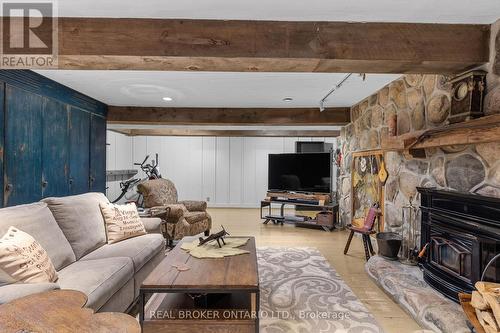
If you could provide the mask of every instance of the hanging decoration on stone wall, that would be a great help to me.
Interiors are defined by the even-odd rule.
[[[452,86],[451,112],[448,121],[451,123],[457,123],[484,116],[483,109],[483,105],[486,83],[486,72],[482,71],[471,71],[456,77],[450,81]]]
[[[381,151],[371,151],[369,152],[353,153],[352,168],[352,174],[351,178],[352,184],[352,224],[355,226],[362,226],[366,215],[370,207],[377,202],[383,208],[383,187],[379,177],[379,173],[381,168],[381,163],[383,155]],[[380,228],[383,229],[383,215],[380,220]]]
[[[380,169],[378,175],[380,181],[383,187],[385,184],[388,178],[388,174],[383,157],[382,158],[380,164]]]

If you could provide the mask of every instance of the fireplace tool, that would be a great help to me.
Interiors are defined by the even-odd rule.
[[[400,260],[402,264],[411,265],[417,265],[418,261],[418,253],[419,255],[417,240],[418,233],[417,226],[417,219],[418,209],[413,204],[413,197],[410,197],[409,201],[409,205],[402,207],[402,250],[402,254]]]

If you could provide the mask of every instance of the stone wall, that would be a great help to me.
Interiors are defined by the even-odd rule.
[[[391,114],[397,114],[397,134],[438,127],[446,123],[450,108],[450,97],[451,87],[443,75],[405,75],[351,108],[351,123],[342,129],[340,142],[344,160],[340,169],[340,182],[339,195],[341,218],[344,224],[350,223],[351,215],[351,170],[352,152],[368,150],[380,148],[381,139],[388,134],[388,120]],[[426,158],[407,158],[399,152],[387,152],[385,156],[389,177],[385,186],[385,214],[386,230],[401,231],[401,208],[408,203],[411,197],[415,198],[415,203],[419,204],[420,199],[416,191],[416,186],[431,187],[476,193],[483,195],[500,197],[500,142],[483,144],[460,146],[452,146],[426,150]],[[488,66],[487,91],[485,110],[487,114],[500,113],[500,36],[498,32],[500,25],[500,21],[493,25],[491,62]]]

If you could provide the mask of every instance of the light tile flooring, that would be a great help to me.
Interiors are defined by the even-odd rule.
[[[232,235],[243,236],[255,236],[257,246],[285,246],[296,247],[305,246],[316,247],[335,269],[352,289],[357,296],[373,314],[378,322],[387,333],[406,333],[421,329],[419,325],[395,303],[380,289],[373,283],[364,270],[365,260],[361,240],[354,238],[348,255],[344,255],[343,251],[348,235],[347,231],[339,231],[327,232],[320,230],[301,228],[290,225],[282,226],[273,224],[263,225],[259,217],[259,209],[231,209],[213,208],[208,210],[213,217],[213,231],[220,231],[220,225],[224,225],[225,229]]]

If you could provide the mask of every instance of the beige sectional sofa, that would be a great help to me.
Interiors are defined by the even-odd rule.
[[[161,219],[155,218],[142,219],[148,234],[124,240],[114,244],[107,244],[104,222],[99,206],[99,202],[109,202],[102,193],[88,193],[80,195],[57,198],[47,198],[41,202],[0,209],[0,235],[4,234],[10,226],[14,226],[34,237],[48,253],[58,273],[57,283],[12,284],[0,286],[0,304],[31,294],[56,289],[71,289],[80,291],[86,294],[88,298],[86,306],[96,311],[125,312],[138,298],[140,284],[164,256],[164,240],[160,230]]]

